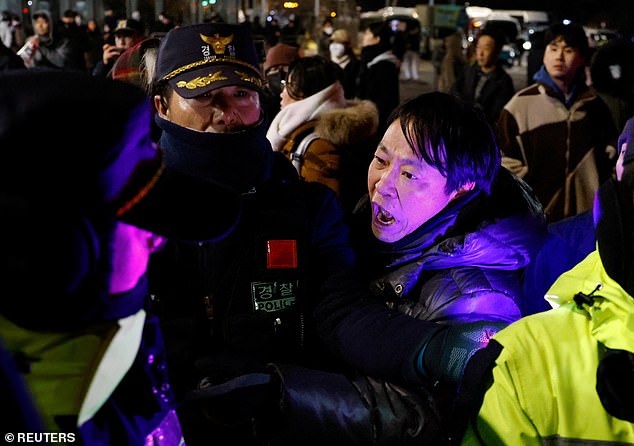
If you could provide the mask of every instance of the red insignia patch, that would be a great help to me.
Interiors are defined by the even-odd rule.
[[[267,269],[288,269],[297,268],[297,244],[296,240],[267,240]]]

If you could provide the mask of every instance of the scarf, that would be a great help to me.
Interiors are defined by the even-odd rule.
[[[158,144],[164,152],[166,164],[187,174],[214,181],[231,187],[241,193],[245,193],[257,188],[268,181],[273,159],[273,153],[270,145],[265,136],[266,125],[264,120],[254,126],[238,132],[228,133],[216,133],[200,132],[180,126],[162,118],[157,113],[155,120],[162,133]]]
[[[472,212],[471,208],[478,207],[483,197],[480,189],[476,188],[451,202],[436,215],[424,223],[418,228],[398,241],[388,243],[377,239],[373,236],[369,237],[369,243],[377,259],[384,268],[390,268],[418,258],[431,247],[442,240],[464,231],[461,221],[467,219],[465,215]],[[368,206],[367,211],[371,212],[371,206]],[[369,205],[369,196],[366,201]]]
[[[347,102],[344,96],[343,88],[338,81],[313,95],[283,107],[273,120],[267,132],[266,137],[270,141],[274,151],[280,151],[289,139],[294,130],[304,123],[315,119],[323,113],[327,111],[345,107]]]
[[[334,57],[336,56],[331,57],[331,60],[337,64],[343,69],[348,65],[351,60],[351,58],[349,54],[344,53],[341,57]]]

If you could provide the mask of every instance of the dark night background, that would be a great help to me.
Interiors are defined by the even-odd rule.
[[[475,6],[484,6],[496,9],[520,9],[549,11],[553,20],[559,20],[567,18],[585,25],[596,27],[600,27],[602,22],[606,23],[604,27],[617,29],[627,35],[634,35],[634,0],[487,0],[473,1],[464,4]],[[374,10],[386,6],[386,0],[359,0],[363,10]],[[415,6],[421,0],[397,0],[396,6]],[[434,4],[461,4],[457,1],[453,2],[449,1],[436,0]]]

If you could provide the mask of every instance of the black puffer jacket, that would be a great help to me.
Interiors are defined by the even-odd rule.
[[[377,255],[387,273],[373,280],[372,287],[375,293],[392,302],[403,312],[416,318],[437,321],[468,322],[479,320],[497,320],[509,323],[521,318],[520,309],[522,303],[521,272],[541,244],[545,229],[540,205],[530,193],[525,183],[511,176],[505,169],[501,171],[491,196],[487,198],[477,193],[458,201],[404,240],[391,245],[379,244]]]
[[[359,220],[353,231],[360,254],[358,258],[364,262],[373,293],[395,309],[395,313],[388,316],[378,307],[344,299],[325,302],[318,313],[325,337],[348,362],[363,372],[396,380],[420,381],[414,359],[405,360],[405,354],[417,351],[424,342],[420,327],[407,320],[406,314],[431,324],[482,321],[512,322],[519,319],[522,302],[521,272],[541,245],[546,233],[545,217],[541,206],[525,183],[513,176],[505,169],[501,169],[489,195],[476,191],[453,203],[416,231],[394,244],[379,243],[369,230],[368,207],[358,213]],[[397,330],[394,323],[394,318],[402,322]],[[368,336],[374,332],[382,336]]]

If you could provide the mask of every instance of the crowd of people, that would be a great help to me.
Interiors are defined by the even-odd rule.
[[[100,23],[94,18],[86,19],[73,9],[66,9],[59,18],[52,16],[49,10],[34,10],[31,15],[31,23],[22,24],[17,15],[8,11],[3,11],[0,26],[0,39],[3,45],[2,51],[6,53],[6,48],[19,55],[27,68],[40,67],[86,71],[102,76],[106,76],[119,55],[139,41],[149,36],[160,36],[176,25],[175,20],[165,12],[160,13],[155,22],[142,21],[138,10],[127,18],[109,8],[104,13],[104,18]]]
[[[0,79],[0,148],[7,158],[0,176],[0,200],[8,227],[3,235],[2,280],[17,297],[0,302],[0,383],[12,416],[2,418],[2,431],[44,433],[48,442],[78,441],[86,445],[399,445],[634,444],[634,335],[630,320],[634,311],[634,118],[621,106],[619,120],[585,77],[592,58],[581,26],[553,24],[545,34],[543,62],[530,85],[517,89],[499,61],[504,36],[486,27],[475,39],[471,59],[460,53],[452,34],[442,88],[400,102],[399,81],[415,78],[416,46],[398,40],[386,22],[370,23],[363,31],[358,52],[348,31],[325,19],[317,52],[310,53],[280,31],[260,48],[253,25],[212,20],[197,24],[177,24],[163,12],[153,33],[136,18],[108,19],[98,57],[80,40],[73,10],[55,23],[47,11],[33,12],[33,32],[18,49],[4,46]]]

